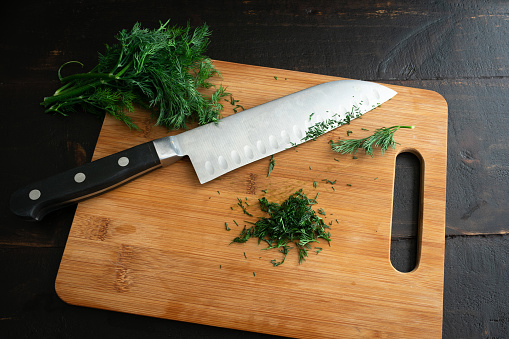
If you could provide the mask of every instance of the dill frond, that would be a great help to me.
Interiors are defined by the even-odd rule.
[[[105,111],[133,128],[138,128],[128,116],[134,109],[134,103],[151,109],[156,117],[156,124],[165,126],[169,129],[186,128],[186,124],[194,120],[201,124],[219,121],[222,106],[219,101],[223,97],[229,95],[220,84],[209,97],[200,93],[198,89],[214,87],[208,80],[213,76],[220,75],[213,65],[210,59],[203,54],[208,46],[210,33],[208,26],[204,25],[193,30],[189,25],[182,27],[175,26],[171,27],[168,20],[157,29],[149,30],[136,23],[130,31],[122,30],[116,37],[118,43],[106,47],[106,51],[98,56],[98,65],[88,72],[75,74],[62,78],[60,68],[58,74],[63,86],[52,96],[46,97],[41,104],[46,107],[46,112],[53,112],[63,114],[80,110],[103,116]]]
[[[413,130],[414,126],[393,126],[388,128],[384,127],[375,130],[374,134],[366,138],[356,139],[340,140],[337,142],[331,142],[331,149],[336,152],[343,154],[356,153],[359,148],[364,149],[365,153],[373,157],[373,150],[375,147],[381,149],[382,154],[390,147],[395,148],[396,144],[398,144],[394,139],[394,133],[401,128],[409,128]]]

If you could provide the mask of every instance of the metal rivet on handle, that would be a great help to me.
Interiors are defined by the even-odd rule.
[[[124,167],[128,165],[129,163],[129,159],[126,157],[122,157],[118,159],[118,165],[122,167]]]
[[[33,189],[33,190],[29,192],[29,198],[32,200],[38,200],[41,196],[41,192],[39,190],[35,189]]]
[[[81,182],[85,181],[86,177],[84,173],[78,172],[80,173],[77,173],[74,177],[75,182],[78,183],[83,183]]]

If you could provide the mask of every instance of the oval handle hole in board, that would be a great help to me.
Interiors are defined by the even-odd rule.
[[[395,172],[391,238],[390,260],[393,267],[400,272],[409,272],[415,269],[418,265],[420,249],[421,190],[421,159],[417,155],[410,152],[404,152],[397,155]]]

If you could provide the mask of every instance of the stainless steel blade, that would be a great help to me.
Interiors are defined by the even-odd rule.
[[[163,165],[167,165],[164,160],[169,154],[173,160],[176,155],[189,157],[201,183],[205,183],[228,172],[306,141],[307,132],[317,127],[322,133],[340,126],[350,119],[354,119],[387,101],[397,94],[395,91],[379,84],[357,80],[338,80],[314,86],[224,118],[218,124],[210,123],[177,135],[153,141]]]

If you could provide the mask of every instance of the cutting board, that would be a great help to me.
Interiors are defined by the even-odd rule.
[[[276,154],[274,170],[267,178],[269,158],[263,159],[201,185],[188,159],[155,171],[100,196],[80,203],[77,209],[56,280],[56,291],[64,301],[76,305],[290,337],[321,338],[383,337],[392,338],[441,338],[445,226],[447,126],[447,104],[439,94],[427,90],[387,85],[398,92],[393,99],[358,119],[317,139]],[[308,197],[318,196],[314,210],[322,209],[324,221],[329,225],[332,240],[330,246],[323,240],[313,246],[306,261],[299,264],[296,250],[291,250],[283,265],[275,267],[269,261],[283,258],[277,250],[262,250],[265,246],[253,239],[244,244],[230,243],[245,226],[263,216],[257,199],[264,196],[271,202],[281,202],[301,188]],[[421,184],[418,263],[413,271],[404,274],[392,267],[390,259],[392,208],[396,156],[404,150],[416,154],[421,162]],[[342,78],[224,62],[214,61],[223,78],[214,79],[215,83],[222,83],[238,102],[246,109],[317,84]],[[109,116],[105,119],[94,154],[96,159],[144,142],[170,134],[165,128],[155,126],[148,112],[137,110],[133,118],[143,130],[135,132]],[[416,125],[414,130],[399,130],[394,137],[401,144],[383,154],[376,150],[373,158],[360,152],[355,157],[330,151],[329,139],[367,137],[377,128],[394,125]],[[230,102],[224,101],[223,117],[234,113]],[[253,218],[243,213],[237,199],[241,199]]]

